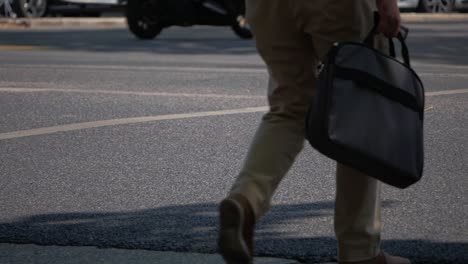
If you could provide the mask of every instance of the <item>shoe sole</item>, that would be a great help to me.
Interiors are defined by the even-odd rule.
[[[244,218],[243,211],[240,205],[235,201],[227,199],[220,203],[220,229],[218,242],[218,246],[221,254],[227,264],[247,264],[252,263],[252,258],[250,255],[249,251],[242,235]]]

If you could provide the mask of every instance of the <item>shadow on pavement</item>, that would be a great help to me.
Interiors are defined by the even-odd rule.
[[[2,31],[0,35],[0,45],[7,45],[36,46],[54,50],[90,51],[107,52],[139,52],[173,54],[255,54],[256,52],[253,41],[249,40],[243,40],[235,36],[229,28],[202,27],[194,29],[186,28],[168,29],[155,39],[146,41],[137,39],[126,29],[88,30],[75,30],[59,31],[55,30],[27,31]]]
[[[127,212],[97,213],[67,213],[36,215],[19,219],[9,223],[0,223],[0,243],[30,243],[42,245],[54,245],[110,247],[132,249],[143,249],[163,251],[174,251],[208,253],[216,253],[217,205],[212,203],[167,206],[158,208]],[[332,216],[334,203],[329,201],[323,201],[307,204],[275,205],[270,212],[258,225],[256,231],[256,254],[263,256],[285,257],[309,261],[334,261],[336,252],[336,240],[332,237],[310,237],[298,236],[300,230],[292,234],[282,229],[286,226],[294,225],[296,220],[322,217]],[[417,263],[467,263],[468,258],[467,253],[468,243],[449,243],[425,240],[388,240],[383,243],[383,248],[391,253],[409,257]],[[383,207],[393,207],[394,201],[385,201]]]
[[[43,47],[53,50],[60,50],[108,52],[141,52],[159,54],[180,54],[184,55],[211,54],[232,54],[236,55],[249,54],[256,54],[255,46],[253,41],[239,39],[228,27],[191,27],[185,28],[173,27],[163,31],[156,39],[148,41],[137,40],[126,28],[118,29],[84,30],[40,30],[2,31],[0,35],[0,45],[19,45]],[[405,24],[410,30],[408,41],[411,57],[423,63],[432,63],[458,65],[466,65],[468,58],[468,32],[466,28],[456,23],[439,23],[434,24],[428,23],[411,23]]]

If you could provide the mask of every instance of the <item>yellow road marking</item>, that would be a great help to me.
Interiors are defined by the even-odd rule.
[[[0,45],[0,51],[20,51],[33,50],[37,50],[48,49],[45,47],[39,46],[21,45]]]

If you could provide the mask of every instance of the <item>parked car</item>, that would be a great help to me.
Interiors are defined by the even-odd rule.
[[[400,9],[405,10],[422,12],[439,13],[445,13],[455,11],[459,11],[464,12],[468,11],[468,0],[398,0],[398,5]]]
[[[11,6],[11,16],[18,17],[44,17],[49,15],[52,16],[89,16],[98,17],[104,11],[110,11],[116,9],[123,9],[125,5],[125,0],[2,0]]]
[[[125,13],[129,29],[134,35],[140,39],[153,39],[164,29],[173,26],[184,26],[186,27],[196,25],[230,26],[236,35],[243,39],[252,39],[252,33],[248,24],[245,18],[245,4],[244,0],[128,0],[125,10]]]

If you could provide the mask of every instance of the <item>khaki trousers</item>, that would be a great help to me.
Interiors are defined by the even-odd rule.
[[[244,195],[252,205],[257,220],[268,211],[271,199],[278,185],[292,165],[297,155],[302,149],[305,141],[304,126],[305,115],[313,97],[316,78],[316,67],[319,59],[323,57],[335,41],[362,41],[373,26],[373,13],[376,0],[247,0],[247,19],[254,33],[258,52],[267,65],[270,75],[268,94],[270,109],[264,116],[252,143],[243,168],[233,186],[231,192]],[[377,255],[379,251],[381,225],[380,216],[380,182],[344,165],[338,164],[336,174],[335,232],[338,242],[338,257],[340,261],[358,261],[368,259]]]

